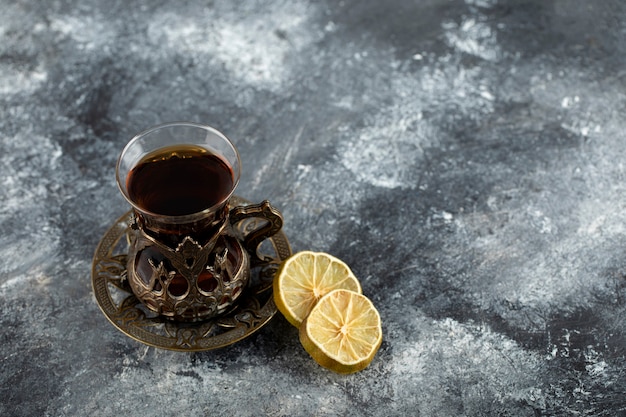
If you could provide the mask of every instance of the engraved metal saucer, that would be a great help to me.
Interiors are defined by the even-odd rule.
[[[237,342],[251,335],[267,323],[277,311],[272,294],[272,281],[275,273],[281,262],[291,255],[291,249],[288,241],[282,230],[265,241],[259,249],[266,261],[251,270],[250,283],[238,302],[231,310],[215,318],[195,323],[177,322],[158,315],[147,309],[133,294],[126,279],[126,264],[128,249],[129,220],[131,216],[130,210],[118,219],[105,233],[96,249],[92,265],[92,284],[97,304],[107,318],[115,327],[128,336],[149,346],[178,351],[206,351],[224,347]],[[257,229],[257,220],[253,218],[240,222],[237,226],[244,236],[248,231]],[[247,201],[236,196],[231,199],[232,205],[246,205]]]

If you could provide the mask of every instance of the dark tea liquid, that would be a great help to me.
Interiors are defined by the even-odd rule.
[[[176,216],[193,214],[214,206],[224,200],[232,190],[234,185],[234,173],[229,164],[220,157],[203,148],[191,145],[179,145],[160,150],[145,157],[129,172],[126,183],[129,196],[138,206],[147,211],[157,214],[171,216]]]

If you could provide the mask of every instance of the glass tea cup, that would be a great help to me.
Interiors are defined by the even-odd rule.
[[[134,294],[149,309],[161,315],[180,321],[197,321],[217,316],[230,309],[244,292],[250,278],[250,266],[259,260],[256,249],[263,241],[278,232],[282,226],[282,216],[267,200],[259,204],[231,207],[231,201],[241,173],[241,163],[237,149],[227,137],[212,127],[188,122],[176,122],[153,127],[133,137],[120,153],[116,168],[116,178],[119,189],[133,209],[127,270],[127,279]],[[254,217],[262,219],[262,226],[242,236],[235,226],[238,222]]]

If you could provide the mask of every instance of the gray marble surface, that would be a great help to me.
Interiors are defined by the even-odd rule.
[[[13,416],[337,416],[613,416],[626,414],[626,167],[626,3],[621,1],[543,0],[311,1],[69,1],[0,0],[0,415]],[[134,134],[150,126],[175,119],[211,124],[233,139],[241,154],[244,172],[237,193],[251,200],[269,199],[282,211],[293,250],[321,250],[342,258],[351,266],[383,317],[384,342],[370,368],[350,376],[338,376],[318,366],[299,345],[296,330],[279,315],[253,336],[223,350],[184,354],[148,347],[125,336],[108,322],[98,307],[91,287],[91,265],[95,247],[114,220],[128,209],[115,184],[114,165],[121,148]]]

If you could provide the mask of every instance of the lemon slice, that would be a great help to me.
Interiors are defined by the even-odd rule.
[[[361,285],[350,269],[344,262],[328,254],[320,252],[302,251],[293,255],[282,263],[274,278],[273,287],[274,300],[278,309],[292,325],[299,327],[319,299],[331,291],[338,289],[347,289],[361,294]]]
[[[366,368],[372,361],[382,342],[381,317],[373,304],[366,296],[347,290],[334,290],[319,300],[299,329],[299,333],[301,344],[317,363],[324,367],[339,373],[352,373]]]

